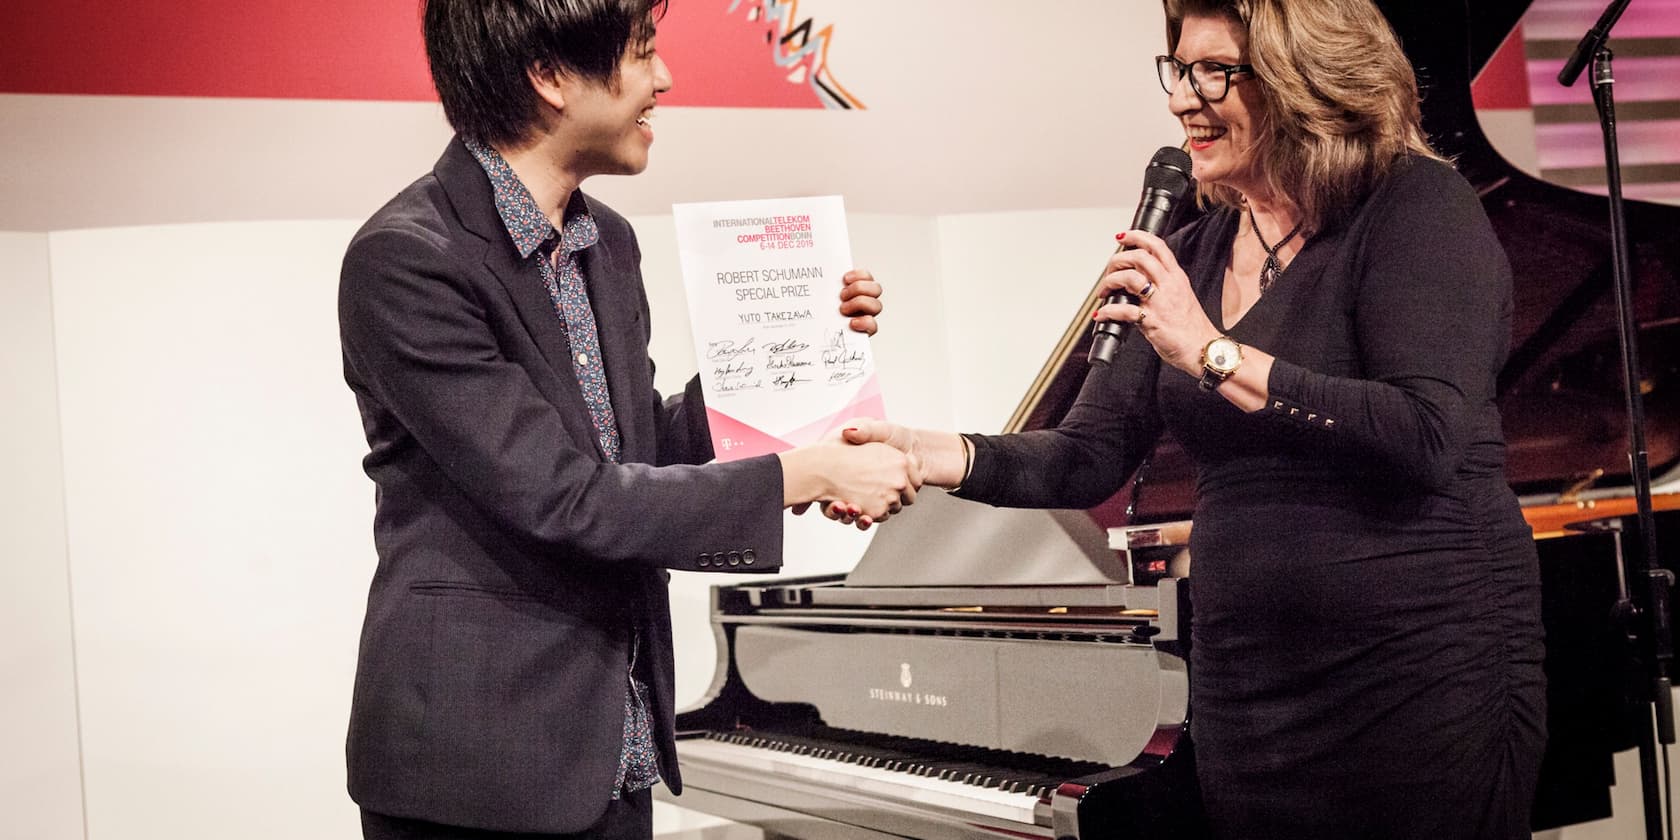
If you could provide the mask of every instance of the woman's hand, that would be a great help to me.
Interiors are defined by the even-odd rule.
[[[1220,334],[1209,319],[1195,295],[1188,277],[1163,239],[1150,233],[1131,229],[1116,238],[1128,247],[1109,257],[1106,273],[1101,281],[1101,295],[1105,298],[1119,290],[1137,298],[1137,303],[1103,304],[1093,314],[1094,319],[1131,322],[1167,364],[1199,377],[1202,371],[1201,354],[1204,347]]]
[[[906,454],[920,469],[922,482],[944,487],[956,486],[962,481],[971,456],[965,451],[969,444],[956,434],[914,429],[885,421],[858,417],[841,432],[841,440],[854,445],[887,445]],[[844,498],[824,502],[821,507],[823,514],[830,519],[846,524],[854,524],[862,531],[886,517],[872,517]]]
[[[955,433],[915,429],[886,421],[869,418],[856,418],[841,433],[841,439],[851,444],[884,443],[910,455],[921,465],[925,482],[942,487],[955,487],[963,481],[968,458],[965,448],[969,445]]]
[[[920,482],[945,487],[955,486],[961,482],[970,457],[965,450],[969,445],[956,434],[919,430],[885,421],[868,418],[854,418],[839,435],[841,442],[857,446],[886,445],[902,453],[918,467]],[[846,524],[855,524],[861,531],[899,511],[890,508],[885,516],[873,516],[847,496],[822,500],[821,511],[827,518]],[[809,505],[796,505],[793,510],[801,514]]]

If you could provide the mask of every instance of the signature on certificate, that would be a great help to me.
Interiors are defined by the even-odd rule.
[[[744,361],[726,363],[713,368],[714,384],[717,392],[729,392],[758,389],[762,387],[762,380],[751,378],[757,369]]]
[[[823,366],[828,373],[828,381],[832,383],[841,383],[851,381],[863,376],[866,359],[863,349],[848,344],[847,330],[832,330],[827,333],[822,355]]]
[[[801,368],[813,367],[815,363],[806,353],[810,348],[809,344],[795,337],[792,337],[765,345],[765,365],[768,370],[788,372],[786,376],[778,376],[774,383],[778,388],[785,389],[791,387],[796,382],[808,381],[793,378],[792,374]],[[783,382],[784,377],[788,382]]]
[[[773,377],[772,382],[773,386],[778,390],[787,390],[799,385],[808,384],[811,380],[798,378],[797,374],[791,373],[779,374]]]
[[[812,360],[794,356],[779,356],[771,355],[765,361],[765,367],[770,370],[790,370],[811,367],[815,364]]]
[[[754,345],[754,339],[749,337],[745,341],[723,340],[708,342],[705,352],[705,356],[708,361],[729,360],[735,360],[746,354],[753,353],[758,350]]]
[[[808,344],[796,338],[789,338],[782,341],[774,342],[765,346],[765,351],[772,356],[789,355],[796,354],[809,348]]]

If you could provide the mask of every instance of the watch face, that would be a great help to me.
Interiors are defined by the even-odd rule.
[[[1235,369],[1241,360],[1240,349],[1236,342],[1226,337],[1212,342],[1206,348],[1205,366],[1211,368],[1216,371],[1229,373]]]

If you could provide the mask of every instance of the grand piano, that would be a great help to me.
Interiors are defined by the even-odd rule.
[[[1187,663],[1192,611],[1188,582],[1170,574],[1183,528],[1134,528],[1120,554],[1110,549],[1110,527],[1182,520],[1192,508],[1192,467],[1170,439],[1157,450],[1143,480],[1090,511],[1001,511],[925,491],[913,514],[882,530],[851,574],[716,587],[711,619],[719,650],[718,674],[702,703],[678,716],[684,806],[764,827],[767,836],[818,838],[1064,838],[1205,836],[1195,777]],[[1610,816],[1611,753],[1631,747],[1639,715],[1626,634],[1611,617],[1620,589],[1613,538],[1569,529],[1567,524],[1624,512],[1628,475],[1605,200],[1531,178],[1503,159],[1479,129],[1469,83],[1521,17],[1528,0],[1378,2],[1401,37],[1424,87],[1425,126],[1435,143],[1476,186],[1517,276],[1512,351],[1498,383],[1509,451],[1509,477],[1535,524],[1542,562],[1551,734],[1533,821],[1536,830]],[[1680,382],[1676,382],[1680,289],[1680,207],[1629,202],[1628,215],[1651,464],[1660,471],[1680,458]],[[1069,408],[1085,375],[1092,291],[1008,425],[1010,431],[1053,426]],[[1671,541],[1659,563],[1679,566]]]

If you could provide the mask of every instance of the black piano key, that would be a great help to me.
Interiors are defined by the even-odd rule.
[[[746,733],[713,733],[713,737],[747,745],[915,775],[944,779],[1041,798],[1062,782],[1108,768],[1104,764],[905,737],[830,728],[819,725],[801,725],[782,731],[757,730]]]

